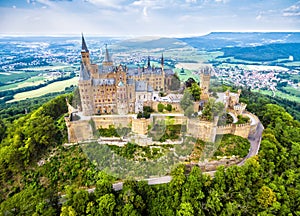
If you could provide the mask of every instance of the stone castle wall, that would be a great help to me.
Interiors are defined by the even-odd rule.
[[[214,142],[215,138],[215,136],[214,123],[212,122],[204,121],[200,121],[196,119],[188,119],[187,129],[187,133],[195,137],[203,140],[207,142]]]
[[[89,122],[89,120],[73,121],[71,123],[69,117],[65,117],[66,125],[67,123],[68,135],[68,139],[70,143],[78,142],[93,138],[93,131],[91,126]]]
[[[223,134],[232,134],[240,136],[246,138],[248,138],[250,131],[250,123],[246,123],[248,124],[231,124],[223,126],[218,126],[216,130],[216,134],[220,135]]]
[[[131,125],[133,116],[129,115],[114,115],[112,116],[108,115],[104,115],[102,116],[93,116],[91,117],[95,123],[96,128],[101,128],[99,127],[105,128],[109,128],[109,125],[113,125],[116,127],[128,127]]]

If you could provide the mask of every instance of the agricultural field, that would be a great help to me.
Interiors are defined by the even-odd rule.
[[[64,91],[66,87],[74,86],[77,85],[78,81],[78,77],[74,77],[74,78],[66,80],[60,81],[55,82],[48,85],[44,87],[34,90],[26,92],[19,93],[15,95],[14,94],[14,99],[7,102],[8,103],[17,101],[24,100],[28,98],[32,98],[37,97],[53,92],[59,92]]]
[[[20,82],[7,85],[1,86],[0,87],[0,91],[9,90],[11,90],[25,87],[32,86],[36,86],[40,84],[44,83],[45,79],[45,77],[41,76],[35,76]]]

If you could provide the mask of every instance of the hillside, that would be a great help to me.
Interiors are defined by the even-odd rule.
[[[66,111],[65,96],[61,96],[45,104],[38,109],[18,119],[12,123],[6,122],[1,122],[1,128],[6,128],[5,133],[0,130],[1,143],[0,147],[1,185],[0,211],[6,215],[103,215],[236,215],[299,214],[300,210],[299,204],[300,194],[299,188],[300,172],[300,123],[278,105],[269,104],[270,99],[256,93],[246,92],[243,96],[242,100],[250,102],[249,111],[254,112],[259,116],[266,129],[263,135],[261,146],[258,156],[250,159],[242,166],[233,166],[227,169],[220,167],[213,178],[204,174],[196,167],[189,171],[183,164],[174,169],[171,174],[173,178],[171,183],[153,186],[148,186],[145,182],[125,181],[122,191],[112,191],[112,184],[114,179],[95,167],[78,146],[67,148],[60,146],[64,141],[66,133],[63,116]],[[66,194],[65,201],[61,206],[58,195],[62,192]],[[97,186],[95,192],[90,194],[84,188]]]

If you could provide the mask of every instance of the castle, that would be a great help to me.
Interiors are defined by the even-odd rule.
[[[189,118],[183,114],[183,111],[180,105],[180,101],[183,96],[182,94],[169,94],[165,97],[159,97],[158,91],[169,92],[168,88],[172,83],[174,72],[170,69],[165,69],[163,56],[162,55],[160,67],[151,67],[149,56],[147,67],[129,68],[123,65],[115,66],[114,65],[106,45],[105,55],[102,65],[91,64],[89,51],[82,35],[82,46],[81,55],[82,59],[78,84],[81,102],[81,106],[77,110],[68,103],[69,111],[69,116],[65,117],[70,142],[78,142],[93,138],[95,129],[100,128],[108,128],[112,125],[119,127],[131,127],[131,141],[141,145],[150,145],[154,143],[147,135],[150,128],[154,125],[156,121],[166,121],[166,118],[172,118],[173,124],[185,125],[187,134],[205,141],[214,142],[217,135],[226,134],[232,134],[241,136],[246,138],[251,134],[255,133],[259,120],[255,115],[245,111],[247,105],[239,102],[241,91],[235,93],[228,91],[217,94],[216,102],[222,102],[226,110],[233,118],[232,124],[218,126],[218,116],[211,121],[204,120],[200,118]],[[213,71],[213,67],[205,66],[200,69],[200,101],[195,101],[193,107],[195,112],[201,113],[201,110],[205,105],[211,96],[209,92],[210,80]],[[151,115],[150,119],[138,118],[135,113],[142,111],[145,105],[149,106],[157,112]],[[158,113],[158,103],[165,105],[171,104],[173,110],[169,113]],[[238,114],[250,118],[250,122],[243,124],[237,124],[238,120]]]
[[[114,65],[106,45],[105,56],[101,66],[91,63],[90,58],[90,54],[83,36],[82,34],[82,45],[81,56],[82,58],[78,85],[80,94],[81,104],[83,115],[88,116],[96,114],[117,114],[124,115],[130,113],[137,113],[142,110],[144,102],[152,101],[153,91],[166,91],[168,82],[170,85],[171,75],[175,74],[169,69],[164,69],[164,60],[162,54],[160,67],[154,67],[150,65],[150,57],[148,57],[148,62],[147,67],[130,68],[120,65],[115,67]]]

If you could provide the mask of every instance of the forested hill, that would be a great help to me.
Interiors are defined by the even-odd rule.
[[[260,150],[258,156],[251,158],[242,166],[233,166],[227,169],[220,167],[213,178],[203,174],[196,166],[188,173],[184,165],[180,165],[172,171],[172,181],[167,184],[149,186],[144,182],[126,181],[122,191],[112,191],[113,178],[98,170],[86,157],[79,147],[74,147],[67,149],[61,147],[66,132],[63,120],[63,116],[67,109],[65,105],[65,96],[61,96],[45,104],[37,110],[16,120],[11,124],[5,123],[6,131],[1,142],[0,150],[1,194],[0,212],[4,215],[300,215],[300,123],[281,107],[270,103],[268,98],[247,92],[241,100],[248,101],[256,100],[253,104],[248,106],[250,111],[254,111],[260,118],[265,127]],[[65,202],[61,205],[59,201],[59,192],[66,193]],[[95,192],[90,194],[84,189],[96,186]],[[44,164],[36,165],[41,159],[45,159]]]

